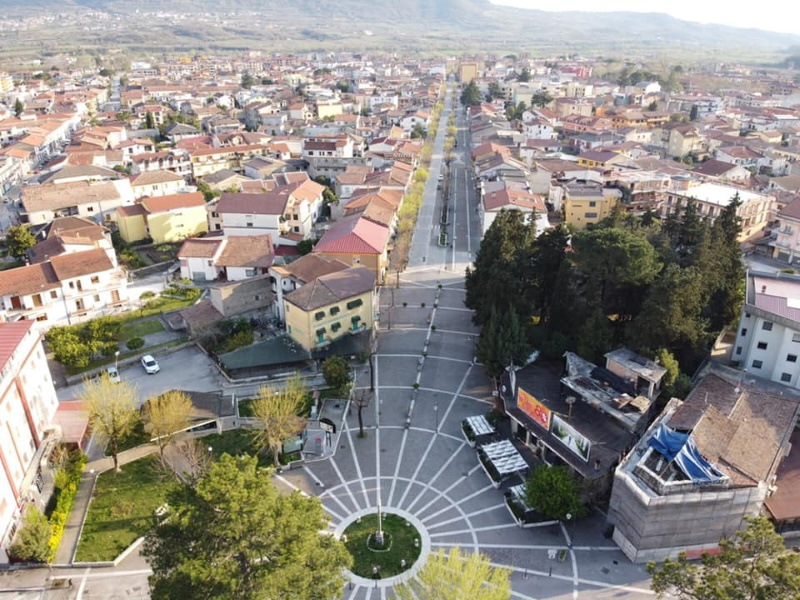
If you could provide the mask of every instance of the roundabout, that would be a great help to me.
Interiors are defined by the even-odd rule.
[[[391,587],[411,577],[423,566],[431,548],[430,538],[422,522],[409,512],[394,508],[382,509],[382,531],[384,538],[383,545],[378,544],[376,538],[378,518],[375,508],[367,508],[354,513],[337,525],[334,535],[344,543],[354,560],[353,569],[347,572],[348,578],[357,585],[366,586]]]

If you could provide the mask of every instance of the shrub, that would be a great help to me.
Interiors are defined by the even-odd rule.
[[[145,340],[140,337],[133,337],[126,342],[126,346],[133,351],[137,350],[141,348],[145,345]]]
[[[230,352],[239,348],[252,344],[254,340],[254,335],[252,330],[242,330],[233,334],[225,340],[224,349],[225,352]]]
[[[49,556],[48,545],[51,534],[51,527],[46,517],[34,506],[30,506],[26,511],[23,525],[9,551],[14,560],[25,562],[45,562]]]
[[[156,293],[150,290],[143,292],[139,297],[140,300],[145,302],[152,299],[156,297]]]

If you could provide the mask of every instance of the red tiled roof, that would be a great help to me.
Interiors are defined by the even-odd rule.
[[[200,192],[192,192],[194,193],[175,194],[158,197],[150,197],[142,199],[141,203],[149,213],[167,212],[172,210],[205,206],[205,202],[204,195]]]
[[[321,253],[333,253],[363,255],[384,253],[389,236],[389,228],[355,215],[351,217],[345,217],[334,223],[319,241],[315,247],[314,252]]]
[[[34,321],[20,320],[22,321],[0,323],[0,370],[2,370],[18,347],[20,343],[28,333],[34,325]]]

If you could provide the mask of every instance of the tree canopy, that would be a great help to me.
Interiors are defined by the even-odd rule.
[[[114,383],[105,372],[93,379],[85,379],[82,390],[79,394],[79,399],[85,403],[93,431],[102,435],[107,439],[114,463],[115,470],[119,470],[118,458],[119,444],[123,437],[132,431],[139,421],[139,412],[137,408],[135,388],[125,380]]]
[[[746,518],[748,523],[747,528],[738,532],[730,539],[720,541],[721,552],[715,556],[704,554],[699,565],[689,561],[684,553],[675,560],[667,560],[660,566],[652,562],[646,568],[652,576],[652,589],[661,597],[675,598],[679,600],[781,600],[800,597],[800,555],[787,550],[781,536],[777,534],[769,520],[764,517]]]
[[[288,495],[277,492],[268,474],[260,472],[254,457],[235,458],[224,454],[194,486],[182,485],[168,496],[170,515],[146,535],[143,552],[153,572],[149,579],[152,600],[182,600],[186,598],[203,598],[207,600],[262,600],[330,598],[340,593],[344,583],[343,569],[350,566],[352,559],[342,544],[332,536],[320,534],[327,529],[329,520],[318,499],[305,497],[298,492]]]
[[[27,224],[22,224],[10,227],[6,233],[6,244],[9,254],[16,259],[21,259],[25,257],[28,250],[36,244],[36,239]]]
[[[186,429],[190,423],[190,418],[194,408],[190,398],[186,393],[178,390],[171,390],[150,399],[143,405],[143,411],[145,430],[156,439],[162,459],[164,455],[164,449],[178,434]]]
[[[694,201],[673,207],[662,221],[650,212],[638,217],[618,209],[602,222],[572,234],[563,226],[544,231],[538,237],[530,219],[517,210],[502,210],[487,231],[474,261],[466,276],[466,306],[474,311],[474,322],[488,330],[478,348],[481,359],[493,373],[500,370],[492,356],[506,357],[508,352],[500,352],[501,340],[496,339],[502,317],[511,310],[525,331],[528,344],[550,358],[560,357],[566,349],[575,351],[590,360],[603,362],[603,354],[623,344],[651,359],[664,350],[678,363],[683,374],[693,373],[721,329],[737,319],[744,299],[745,274],[738,240],[742,229],[737,213],[740,201],[736,195],[713,221],[700,214]],[[685,389],[686,377],[679,372],[669,390],[675,392]],[[489,321],[494,310],[497,316],[490,328]]]
[[[507,600],[511,597],[510,570],[491,566],[489,558],[478,553],[463,555],[458,547],[452,547],[447,555],[442,549],[428,557],[427,562],[414,579],[395,588],[395,594],[401,600]]]
[[[263,385],[259,388],[258,395],[252,402],[253,417],[259,422],[259,428],[253,430],[254,442],[259,449],[268,448],[271,452],[275,465],[279,465],[279,459],[284,443],[301,432],[305,426],[305,419],[301,416],[307,391],[305,384],[298,374],[287,380],[284,385],[269,386]]]
[[[566,520],[568,514],[572,520],[586,515],[586,509],[580,500],[579,491],[575,480],[567,468],[562,466],[550,466],[543,463],[534,468],[525,483],[526,503],[544,516],[551,519]]]
[[[472,81],[463,88],[460,98],[461,103],[466,106],[476,106],[481,104],[483,100],[483,97],[477,85],[474,81]]]

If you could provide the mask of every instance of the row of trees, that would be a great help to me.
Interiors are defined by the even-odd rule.
[[[520,211],[502,211],[484,237],[473,268],[467,270],[466,305],[475,311],[474,321],[484,327],[475,351],[491,376],[497,376],[513,361],[518,365],[533,347],[550,357],[557,357],[570,348],[590,360],[601,362],[604,353],[623,344],[644,355],[659,359],[669,370],[667,385],[678,379],[678,366],[690,373],[704,356],[717,333],[738,316],[744,293],[744,270],[737,240],[742,228],[736,211],[741,202],[736,195],[713,223],[700,215],[693,201],[669,214],[662,223],[653,213],[637,217],[617,211],[597,226],[572,234],[563,225],[535,235],[534,219],[527,220]]]

